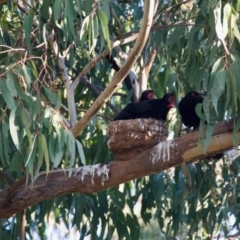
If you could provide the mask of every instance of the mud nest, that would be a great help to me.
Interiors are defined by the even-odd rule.
[[[107,133],[108,141],[108,145],[110,149],[114,154],[114,160],[119,160],[124,161],[135,158],[139,154],[147,149],[152,147],[159,143],[159,142],[166,141],[167,137],[167,130],[165,126],[165,122],[153,119],[136,119],[132,120],[124,120],[114,121],[109,124]]]

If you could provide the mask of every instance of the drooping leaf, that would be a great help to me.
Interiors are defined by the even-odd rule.
[[[11,111],[9,121],[10,131],[12,139],[17,149],[20,151],[20,146],[21,144],[18,133],[19,127],[16,123],[17,116],[16,114],[17,110],[17,106],[15,106]]]
[[[109,32],[108,27],[108,20],[105,13],[103,11],[99,10],[98,9],[97,14],[98,18],[101,24],[101,28],[104,35],[104,37],[107,43],[107,46],[109,49],[111,53],[111,45]]]
[[[34,15],[34,11],[32,8],[27,15],[26,14],[24,20],[23,25],[25,36],[25,42],[29,51],[31,52],[31,40],[32,28]]]
[[[15,104],[12,94],[9,90],[6,83],[6,80],[1,80],[0,83],[0,91],[3,96],[4,99],[9,109],[11,110],[16,107]]]
[[[217,112],[218,106],[218,101],[223,92],[225,88],[225,85],[226,73],[225,69],[222,69],[217,72],[213,81],[213,84],[211,90],[211,94],[212,102],[216,112]]]
[[[219,1],[216,6],[214,10],[213,9],[215,20],[215,27],[216,33],[220,41],[221,41],[226,52],[229,54],[226,44],[225,40],[226,34],[224,31],[222,23],[222,19],[221,15],[222,17],[221,11],[222,13],[222,5],[221,1]]]
[[[78,151],[81,161],[83,165],[86,165],[86,161],[85,156],[81,142],[80,143],[77,139],[76,142],[76,143]]]
[[[65,1],[63,0],[58,0],[60,1],[55,1],[54,3],[53,14],[55,23],[56,22],[57,22],[60,16],[62,9],[62,3]]]

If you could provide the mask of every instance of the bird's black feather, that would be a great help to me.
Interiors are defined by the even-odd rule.
[[[140,102],[132,103],[128,104],[116,117],[113,121],[120,120],[125,120],[141,118],[153,118],[159,120],[166,120],[167,115],[170,108],[174,107],[174,99],[175,95],[173,94],[167,93],[169,94],[165,94],[163,98],[159,99],[153,99]]]
[[[178,108],[179,106],[179,112],[181,116],[183,124],[188,127],[193,127],[195,130],[200,124],[200,119],[198,115],[197,116],[196,111],[195,109],[197,104],[202,103],[204,98],[204,95],[200,93],[195,91],[190,91],[192,92],[188,92],[185,97],[183,97],[179,103]]]

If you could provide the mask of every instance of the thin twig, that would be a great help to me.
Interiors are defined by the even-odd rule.
[[[0,176],[4,178],[10,186],[11,185],[16,181],[8,174],[8,173],[2,170],[0,170]]]
[[[96,114],[96,116],[106,119],[110,121],[114,120],[113,119],[107,116],[100,114]],[[77,111],[80,112],[87,112],[87,109],[83,109],[77,108]]]
[[[19,236],[19,240],[25,240],[25,229],[26,213],[26,209],[24,209],[24,210],[20,212],[20,229]]]

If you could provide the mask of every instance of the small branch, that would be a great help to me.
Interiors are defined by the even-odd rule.
[[[11,185],[14,183],[15,183],[15,181],[9,174],[2,170],[0,170],[0,176],[4,178],[10,186]]]
[[[90,88],[93,92],[99,96],[101,93],[101,91],[100,91],[92,84],[85,78],[87,77],[83,77],[82,81],[80,81]],[[112,112],[113,110],[116,114],[119,113],[119,110],[114,106],[109,102],[111,101],[107,101],[106,104],[111,110],[112,108]]]
[[[97,117],[100,117],[106,119],[110,121],[114,120],[113,119],[104,115],[100,114],[96,114]],[[88,112],[86,111],[88,110],[84,109],[77,108],[77,111],[80,112]]]
[[[0,47],[7,48],[10,50],[1,51],[0,54],[11,52],[22,52],[26,53],[28,51],[26,49],[22,48],[13,48],[9,46],[4,45],[0,45]]]
[[[71,88],[70,80],[68,74],[65,63],[64,62],[64,58],[63,58],[60,56],[58,56],[58,61],[57,59],[58,66],[61,70],[62,74],[62,78],[63,82],[65,85],[66,89],[68,106],[70,118],[70,122],[71,126],[74,126],[76,123],[77,122],[76,107],[74,95],[74,89]]]
[[[142,58],[140,62],[140,68],[139,83],[140,93],[147,89],[147,83],[149,75],[149,72],[154,61],[157,53],[156,49],[154,47],[151,52],[150,58],[146,64],[144,63],[144,59]]]
[[[121,33],[124,33],[124,29],[121,23],[121,22],[118,17],[113,7],[112,8],[112,4],[110,4],[110,11],[113,18],[116,22],[119,27]]]
[[[199,24],[189,24],[185,23],[187,24],[181,23],[174,23],[176,24],[171,24],[156,26],[154,26],[150,29],[152,30],[156,30],[168,28],[173,27],[181,26],[185,27],[189,26],[198,27],[196,26],[203,27],[209,27],[209,25]]]
[[[180,6],[189,2],[193,0],[187,0],[182,2],[181,2],[173,5],[167,8],[162,11],[154,18],[153,23],[154,24],[162,14],[166,13],[170,11],[174,8]]]
[[[148,61],[145,65],[145,73],[146,79],[148,79],[150,70],[154,61],[156,57],[157,53],[156,49],[154,48],[151,53],[150,57]]]
[[[48,31],[46,31],[46,26],[47,24],[44,25],[45,33],[44,37],[49,41],[51,46],[52,46],[54,56],[57,60],[56,61],[59,68],[61,70],[62,80],[65,86],[67,94],[67,99],[68,107],[69,111],[70,121],[71,126],[73,126],[77,123],[76,107],[74,95],[74,89],[71,88],[70,80],[69,77],[65,63],[65,59],[64,54],[62,56],[61,53],[59,51],[59,47],[54,35],[54,32],[48,33]],[[47,43],[46,46],[47,48]]]
[[[20,229],[19,236],[19,240],[25,240],[25,228],[26,214],[26,210],[23,210],[20,214]]]
[[[119,85],[127,75],[136,61],[140,54],[147,40],[149,35],[153,17],[154,3],[155,1],[151,0],[145,2],[145,6],[144,15],[140,31],[139,36],[134,46],[134,47],[130,53],[128,58],[120,70],[116,74],[105,90],[101,94],[96,100],[93,104],[88,111],[72,129],[72,132],[75,137],[81,133],[83,129],[87,126],[88,123],[99,110],[107,101],[116,90]]]

